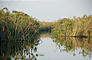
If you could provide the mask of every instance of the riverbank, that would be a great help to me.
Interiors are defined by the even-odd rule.
[[[92,36],[92,16],[91,15],[89,16],[85,15],[82,17],[74,17],[73,19],[65,18],[58,20],[54,26],[54,28],[52,30],[52,34],[56,35],[57,36],[66,36],[64,37],[68,36],[81,37],[88,37]]]

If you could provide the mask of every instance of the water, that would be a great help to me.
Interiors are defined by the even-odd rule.
[[[44,37],[42,36],[40,37],[41,43],[37,47],[38,48],[38,51],[37,52],[38,54],[43,54],[43,56],[39,56],[37,57],[37,60],[92,60],[92,57],[91,57],[92,53],[90,53],[91,55],[89,56],[89,55],[88,56],[84,56],[81,54],[81,49],[79,48],[76,50],[75,51],[69,51],[69,52],[68,51],[64,51],[65,48],[65,46],[58,47],[58,45],[56,43],[53,42],[54,39],[51,38],[49,35],[48,37]],[[76,54],[76,55],[75,54]],[[75,56],[74,56],[75,55]]]
[[[3,44],[2,42],[1,48],[2,46],[0,54],[2,53],[3,54],[2,57],[4,60],[16,60],[14,59],[19,60],[92,60],[92,42],[91,40],[87,41],[89,39],[87,38],[79,38],[65,37],[67,38],[63,37],[58,38],[60,39],[55,38],[51,38],[51,35],[49,34],[41,34],[39,39],[37,41],[36,39],[34,43],[28,42],[14,44],[14,41],[10,42],[7,44],[6,44],[7,42]],[[5,59],[6,58],[8,59]]]

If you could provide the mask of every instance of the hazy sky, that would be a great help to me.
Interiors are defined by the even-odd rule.
[[[91,15],[90,14],[92,15],[92,0],[19,0],[21,1],[15,0],[0,0],[0,9],[4,8],[2,7],[7,7],[10,11],[15,10],[24,12],[33,17],[36,17],[38,20],[43,21],[55,21],[61,18],[66,18],[64,17],[70,18],[74,16],[81,16],[85,14]]]

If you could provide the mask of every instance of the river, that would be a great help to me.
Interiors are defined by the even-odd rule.
[[[81,51],[81,49],[79,48],[76,50],[75,51],[69,51],[69,52],[68,51],[63,51],[65,49],[66,49],[65,46],[62,46],[59,48],[58,45],[55,42],[53,42],[54,39],[51,38],[49,35],[46,34],[46,37],[44,35],[41,35],[40,40],[41,40],[41,43],[37,47],[38,48],[38,51],[37,52],[38,54],[43,54],[43,56],[39,56],[39,57],[37,57],[37,60],[92,60],[92,57],[88,55],[87,56],[84,56],[81,54],[82,51]],[[92,53],[90,53],[92,55]],[[74,54],[74,53],[76,53]],[[75,54],[76,54],[76,55]],[[75,55],[75,56],[74,56]]]
[[[35,41],[35,42],[34,44],[29,42],[28,44],[24,43],[26,44],[19,44],[21,45],[15,44],[12,43],[14,42],[7,44],[9,45],[7,49],[7,47],[3,47],[5,44],[2,44],[2,46],[1,52],[3,52],[6,54],[3,54],[3,58],[9,58],[6,60],[92,60],[92,44],[90,43],[86,43],[86,39],[88,38],[78,38],[80,39],[76,38],[72,38],[68,37],[67,38],[63,37],[59,40],[55,38],[52,38],[50,34],[41,34],[39,39]]]

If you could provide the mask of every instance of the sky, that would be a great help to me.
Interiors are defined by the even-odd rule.
[[[72,18],[74,16],[80,16],[80,17],[84,15],[84,14],[91,15],[92,15],[92,0],[0,0],[0,9],[5,8],[3,7],[7,7],[10,11],[16,10],[17,11],[21,11],[25,13],[26,13],[32,17],[34,17],[38,19],[40,21],[49,21],[47,22],[57,21],[58,19],[65,18]]]

